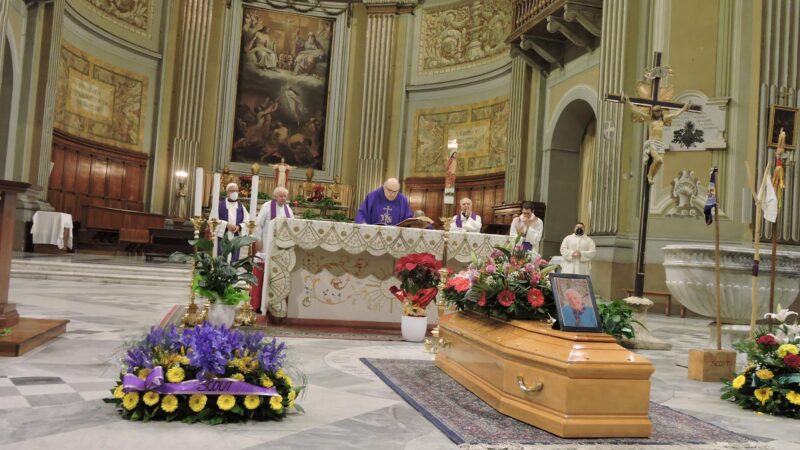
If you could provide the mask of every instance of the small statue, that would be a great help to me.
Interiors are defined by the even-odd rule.
[[[341,189],[340,182],[340,177],[335,175],[334,179],[334,183],[328,187],[329,193],[329,197],[335,201],[340,201],[340,193]]]
[[[259,175],[261,166],[256,162],[254,162],[251,166],[251,174],[254,175]]]
[[[305,199],[311,201],[314,195],[315,190],[315,186],[313,182],[313,179],[315,172],[313,168],[309,167],[306,172],[306,180],[303,184],[303,194]]]
[[[269,167],[274,169],[275,173],[276,187],[281,187],[286,188],[289,175],[290,171],[295,168],[285,163],[285,158],[282,157],[280,164],[271,164]]]
[[[785,147],[786,133],[782,127],[780,131],[777,144],[776,155],[781,155],[785,152]]]
[[[236,180],[234,180],[234,176],[231,174],[229,165],[226,164],[223,169],[221,177],[221,186],[224,187],[228,185],[229,183],[236,182]]]

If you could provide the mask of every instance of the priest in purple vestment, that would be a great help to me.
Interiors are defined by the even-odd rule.
[[[245,224],[249,217],[248,212],[241,203],[238,198],[238,185],[235,183],[231,183],[226,186],[227,198],[220,200],[219,208],[219,224],[216,231],[217,237],[222,238],[231,238],[245,234]],[[231,263],[239,260],[239,250],[235,250],[231,255]],[[218,256],[221,252],[221,246],[218,246]]]
[[[382,187],[376,189],[369,193],[359,207],[356,216],[355,223],[361,224],[395,225],[406,219],[411,218],[413,214],[407,199],[400,191],[400,183],[396,178],[391,178],[386,181]]]

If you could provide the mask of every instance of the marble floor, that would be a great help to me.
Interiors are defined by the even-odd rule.
[[[187,448],[212,446],[222,449],[272,448],[285,449],[452,449],[456,446],[358,361],[361,357],[431,359],[419,343],[286,338],[292,362],[307,374],[309,384],[306,396],[299,401],[307,413],[291,416],[282,422],[216,426],[128,422],[119,419],[113,407],[102,402],[117,376],[123,342],[134,339],[163,317],[172,305],[185,301],[185,288],[45,280],[11,279],[11,297],[24,317],[69,318],[68,332],[60,338],[19,358],[0,358],[0,449],[100,449]],[[675,364],[690,348],[700,348],[706,343],[707,329],[705,320],[653,317],[649,325],[654,335],[673,343],[673,351],[642,351],[657,367],[652,380],[652,400],[736,432],[751,436],[772,449],[800,448],[800,422],[745,411],[718,399],[719,384],[688,381],[686,369]]]

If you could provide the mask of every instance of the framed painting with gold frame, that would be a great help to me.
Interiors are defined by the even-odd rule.
[[[777,105],[771,105],[770,108],[768,143],[768,147],[777,147],[781,128],[786,134],[784,149],[793,150],[797,147],[797,115],[798,109],[790,107]]]

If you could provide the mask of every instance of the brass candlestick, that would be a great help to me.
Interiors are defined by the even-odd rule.
[[[256,323],[256,317],[249,301],[246,301],[237,311],[234,320],[234,324],[237,326],[250,326]],[[255,220],[251,220],[246,223],[249,237],[253,235],[256,225]],[[249,251],[250,251],[249,257],[253,258],[255,254],[255,243],[250,245]]]
[[[198,313],[198,308],[195,302],[195,293],[193,289],[193,285],[196,269],[196,262],[193,258],[192,263],[192,280],[189,285],[190,291],[190,301],[186,308],[186,310],[181,322],[182,327],[193,327],[202,322],[202,315]],[[200,231],[205,221],[205,220],[202,216],[190,218],[194,228],[194,238],[195,240],[199,239]]]
[[[439,325],[445,312],[445,296],[444,291],[446,286],[447,278],[449,274],[447,267],[447,259],[449,236],[449,229],[452,221],[452,217],[439,217],[444,227],[443,234],[443,251],[442,266],[440,270],[440,279],[436,302],[437,310],[437,325],[431,332],[432,337],[425,340],[425,348],[427,352],[436,354],[443,348],[447,347],[448,343],[443,338],[439,337],[440,329]]]
[[[210,228],[211,237],[212,243],[213,241],[212,257],[215,257],[217,254],[217,246],[218,244],[216,234],[217,227],[219,223],[219,219],[215,217],[208,219],[208,223]]]

